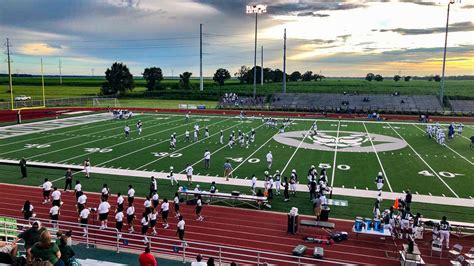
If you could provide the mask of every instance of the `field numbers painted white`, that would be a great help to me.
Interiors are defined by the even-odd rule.
[[[383,126],[384,129],[390,129],[390,126]],[[400,127],[395,126],[391,126],[395,129],[400,129]]]
[[[235,162],[239,163],[243,162],[244,158],[242,157],[235,158],[231,157],[227,157],[225,158]]]
[[[341,170],[346,171],[351,169],[352,168],[348,165],[340,164],[342,165],[338,165],[337,168]]]
[[[169,155],[170,158],[177,158],[182,156],[182,154],[180,153],[173,153],[171,154],[167,152],[152,152],[152,154],[156,157],[165,157]]]
[[[463,174],[453,173],[445,171],[440,171],[442,172],[438,172],[439,175],[443,177],[449,178],[453,178],[457,176],[461,176],[465,174]],[[418,172],[418,174],[426,176],[436,176],[431,172],[428,171],[428,170],[424,170],[420,172]]]
[[[260,162],[260,159],[256,158],[251,158],[247,161],[250,163],[256,163]]]
[[[51,146],[48,144],[25,144],[25,148],[47,148]]]
[[[113,151],[113,149],[109,148],[102,148],[104,149],[98,148],[85,148],[84,151],[86,152],[93,153],[98,152],[103,153],[107,153]]]
[[[331,164],[327,163],[320,163],[318,167],[322,169],[325,168],[326,169],[330,169],[331,168]]]

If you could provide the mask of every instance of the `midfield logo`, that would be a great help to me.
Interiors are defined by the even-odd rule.
[[[308,131],[292,131],[273,136],[274,140],[280,143],[295,147],[299,147],[305,149],[309,149],[327,151],[333,151],[337,148],[338,152],[374,152],[374,149],[378,152],[398,150],[407,146],[407,143],[401,139],[389,136],[377,134],[369,134],[361,132],[345,131],[339,131],[339,136],[337,131],[318,131],[318,134],[314,135],[309,135]]]

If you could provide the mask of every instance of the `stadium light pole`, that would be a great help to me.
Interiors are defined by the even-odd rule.
[[[253,88],[253,97],[256,98],[256,76],[257,72],[256,68],[257,46],[257,28],[258,14],[265,13],[267,12],[266,8],[268,6],[259,4],[260,5],[247,5],[246,8],[246,13],[249,14],[255,14],[255,36],[254,57],[254,67]]]
[[[203,79],[202,62],[202,24],[200,24],[200,91],[203,91]]]
[[[445,81],[445,71],[446,59],[447,45],[448,31],[449,21],[450,5],[455,3],[455,0],[450,0],[448,4],[447,13],[446,27],[445,36],[444,53],[443,57],[442,74],[440,89],[440,93],[439,94],[441,106],[443,106],[444,91]]]

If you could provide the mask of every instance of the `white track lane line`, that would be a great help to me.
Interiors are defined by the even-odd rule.
[[[284,176],[284,173],[287,168],[296,154],[298,150],[299,150],[301,146],[304,142],[304,141],[307,137],[309,135],[309,131],[312,129],[313,125],[313,123],[311,123],[310,130],[309,128],[303,138],[299,144],[296,149],[291,156],[284,167],[281,172],[281,176]],[[317,122],[319,120],[314,120],[316,121],[312,121],[313,122]],[[308,122],[312,122],[310,121],[308,121]]]
[[[405,141],[410,148],[420,159],[433,173],[453,194],[455,197],[459,198],[459,197],[454,191],[438,174],[422,157],[404,138],[392,127],[390,123],[385,123],[404,141]]]
[[[447,141],[446,144],[444,146],[446,147],[456,154],[460,157],[462,158],[472,165],[474,165],[474,163],[472,162],[464,156],[460,154],[456,151],[447,145]],[[415,127],[420,130],[420,131],[425,132],[424,130],[415,125],[412,125]]]
[[[211,155],[214,155],[215,154],[221,150],[229,146],[227,145],[229,144],[224,144],[222,147],[211,153]],[[204,160],[204,158],[203,158],[199,160],[190,166],[194,166]],[[261,125],[255,128],[255,130],[263,126],[265,124],[261,124]],[[187,169],[183,169],[183,170],[178,173],[181,173],[185,172],[185,170]],[[250,131],[251,132],[251,130],[247,132],[247,135]]]
[[[376,149],[373,143],[372,139],[368,130],[364,122],[362,122],[363,125],[367,133],[372,146],[374,152],[376,156],[382,171],[384,176],[384,178],[387,182],[387,184],[391,192],[393,192],[393,190],[390,184],[389,179],[385,171],[382,163],[379,157]]]
[[[279,134],[279,132],[281,131],[277,130],[277,133],[274,134],[264,143],[251,154],[246,158],[235,168],[231,171],[231,175],[232,174],[249,159],[262,148],[266,146],[266,144],[272,140],[275,135]],[[289,124],[290,126],[293,121],[292,119]]]
[[[337,170],[336,165],[337,152],[338,148],[339,140],[340,125],[340,121],[339,119],[338,124],[337,133],[335,147],[333,163],[333,167],[331,179],[331,187],[333,187],[334,183],[336,168]]]
[[[194,142],[184,147],[177,150],[174,150],[166,155],[140,166],[133,170],[139,170],[146,166],[147,166],[160,160],[166,158],[171,155],[182,150],[206,140],[208,139],[204,137],[202,138],[196,142]],[[233,119],[233,117],[209,125],[209,126],[227,121],[231,119]],[[237,123],[236,124],[230,127],[226,128],[226,130],[233,128],[241,124]],[[209,138],[218,134],[220,134],[220,131],[209,136]]]

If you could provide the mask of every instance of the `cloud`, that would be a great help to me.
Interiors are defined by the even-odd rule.
[[[297,16],[304,17],[304,16],[321,17],[327,17],[331,16],[329,14],[325,14],[317,13],[310,11],[304,11],[306,12],[301,12],[297,14]]]
[[[402,35],[418,35],[427,34],[444,33],[446,29],[445,27],[432,27],[434,28],[418,29],[399,28],[391,29],[383,29],[377,30],[380,32],[394,32],[398,33]],[[474,23],[470,21],[468,21],[464,22],[454,23],[449,26],[449,32],[457,32],[474,31]],[[373,31],[377,31],[376,29],[371,30]]]
[[[55,45],[50,45],[46,43],[28,43],[19,47],[19,53],[26,55],[43,55],[41,56],[53,55],[57,53],[60,48],[61,50],[61,46]]]

